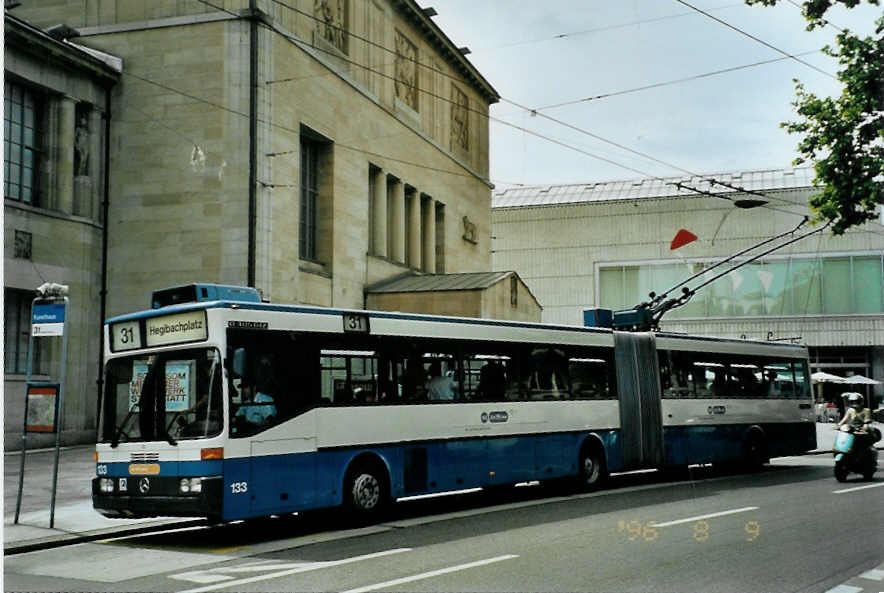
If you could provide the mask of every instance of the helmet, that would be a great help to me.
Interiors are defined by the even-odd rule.
[[[848,404],[853,407],[862,406],[864,402],[863,403],[863,398],[861,394],[854,392],[846,394],[848,399]]]

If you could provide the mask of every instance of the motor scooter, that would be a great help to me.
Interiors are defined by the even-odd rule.
[[[845,482],[850,472],[859,473],[867,480],[871,480],[877,468],[878,451],[873,445],[881,439],[881,433],[877,428],[871,427],[863,431],[857,430],[849,424],[842,425],[836,435],[833,447],[833,453],[835,458],[834,475],[839,482]]]

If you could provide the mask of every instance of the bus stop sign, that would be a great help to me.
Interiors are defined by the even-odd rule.
[[[65,304],[36,304],[33,306],[32,321],[32,334],[35,337],[50,336],[62,336],[64,332],[65,308]]]

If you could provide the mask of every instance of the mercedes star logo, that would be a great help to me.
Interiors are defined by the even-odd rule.
[[[146,477],[142,477],[138,483],[138,489],[141,494],[147,494],[150,489],[150,480]]]

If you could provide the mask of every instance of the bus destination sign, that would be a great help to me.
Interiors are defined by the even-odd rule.
[[[178,343],[199,341],[207,339],[207,323],[205,311],[193,311],[184,313],[145,319],[145,340],[148,347]]]

